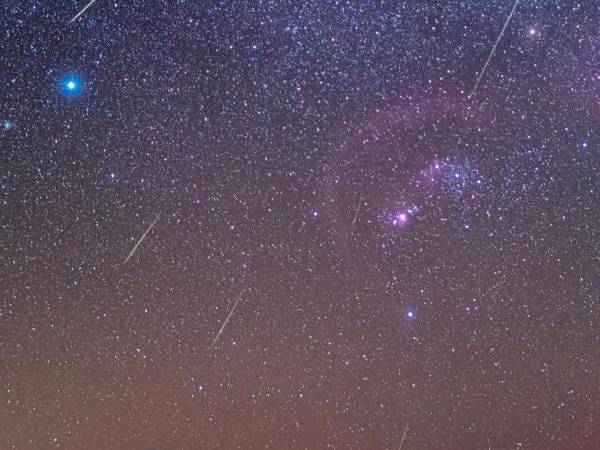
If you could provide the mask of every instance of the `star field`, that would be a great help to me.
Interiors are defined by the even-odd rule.
[[[491,54],[515,1],[237,1],[25,2],[10,0],[1,4],[0,202],[0,449],[497,449],[600,449],[600,4],[591,1],[521,0]],[[474,86],[490,53],[491,58],[473,95]]]

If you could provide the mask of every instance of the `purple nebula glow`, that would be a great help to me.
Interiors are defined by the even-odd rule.
[[[401,226],[407,224],[409,220],[409,214],[406,212],[401,212],[396,214],[393,218],[392,223],[394,225],[399,225]]]

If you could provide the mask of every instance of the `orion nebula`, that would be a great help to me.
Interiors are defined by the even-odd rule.
[[[0,449],[112,449],[591,450],[600,448],[600,10],[598,3],[550,0],[412,1],[95,1],[46,2],[9,0],[2,2],[0,150]]]

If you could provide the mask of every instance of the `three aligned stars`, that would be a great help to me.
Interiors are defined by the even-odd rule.
[[[511,10],[482,68],[479,72],[472,89],[468,96],[470,98],[476,94],[480,84],[503,36],[517,8],[519,0],[515,0]],[[419,210],[418,207],[414,206],[405,207],[391,214],[390,222],[393,226],[400,227],[404,227],[408,225]],[[222,323],[218,331],[210,344],[210,350],[215,347],[229,323],[237,308],[242,299],[243,290],[237,297],[232,307]],[[133,257],[139,247],[147,237],[159,220],[158,215],[150,224],[141,236],[125,259],[123,264],[127,264],[129,260]],[[77,77],[72,76],[65,79],[63,83],[63,88],[67,94],[76,94],[81,88],[81,83]],[[362,208],[365,203],[366,198],[361,195],[357,203],[350,228],[351,232],[354,232]],[[70,24],[80,18],[97,0],[90,0],[68,23]],[[436,160],[429,169],[428,173],[432,174],[440,173],[442,169],[442,165]],[[404,315],[407,320],[412,320],[416,319],[416,312],[412,308],[405,311]],[[399,450],[402,450],[408,431],[408,424],[403,431],[399,447]],[[528,31],[529,36],[535,36],[538,31],[534,28],[530,28]],[[460,174],[456,174],[454,178],[459,178]],[[313,216],[317,217],[317,213],[313,211]],[[6,123],[4,128],[8,129]]]
[[[595,32],[600,12],[586,5],[539,9],[534,1],[498,0],[460,7],[457,2],[371,2],[367,8],[323,2],[292,2],[293,8],[274,7],[271,2],[159,2],[74,0],[57,7],[29,1],[10,9],[7,25],[7,104],[0,116],[0,137],[6,170],[0,171],[2,228],[10,238],[2,259],[3,287],[0,311],[5,336],[2,390],[7,447],[115,448],[127,440],[132,448],[167,446],[310,448],[486,448],[521,447],[546,448],[571,442],[593,448],[593,383],[598,364],[589,355],[596,337],[589,325],[595,304],[594,245],[598,166],[596,108],[588,101],[597,94]],[[507,433],[516,418],[523,424],[519,433]],[[478,389],[461,388],[475,379]],[[547,394],[530,386],[547,385]]]
[[[498,46],[519,4],[519,0],[515,0],[508,16],[493,46],[482,68],[479,72],[474,85],[468,97],[470,98],[475,95],[488,66],[495,53]],[[392,225],[403,227],[408,224],[409,220],[415,213],[416,209],[407,209],[394,214],[391,220]],[[81,83],[76,77],[72,76],[64,79],[63,86],[67,95],[72,95],[78,93],[81,88]],[[151,224],[126,258],[124,264],[132,257],[138,247],[155,224],[158,219],[158,217]],[[82,16],[97,0],[90,0],[68,23],[70,24]],[[361,207],[365,199],[361,196],[358,202],[357,206],[350,230],[354,230]],[[534,27],[530,27],[528,32],[529,36],[534,36],[538,33]],[[13,127],[12,122],[5,121],[4,125],[5,131]]]

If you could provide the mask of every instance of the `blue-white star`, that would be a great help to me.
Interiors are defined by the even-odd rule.
[[[77,76],[73,75],[69,75],[63,79],[61,85],[61,89],[64,95],[71,96],[79,94],[82,88],[82,82]]]

